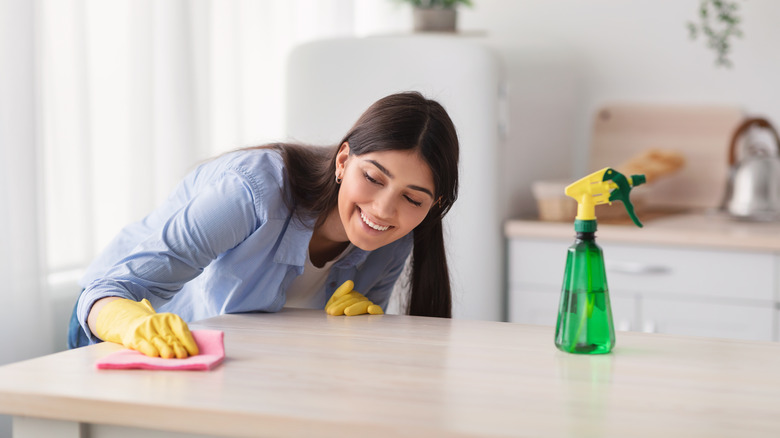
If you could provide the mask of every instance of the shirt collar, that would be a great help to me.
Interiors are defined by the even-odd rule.
[[[334,263],[334,267],[345,268],[350,268],[354,266],[360,266],[366,259],[369,253],[370,252],[361,249],[355,246],[351,251],[335,264]]]
[[[307,217],[299,218],[292,214],[287,220],[283,235],[274,258],[274,262],[303,267],[308,257],[308,246],[311,239],[316,218],[309,218]],[[359,267],[364,263],[370,252],[355,247],[340,260],[333,265],[333,267],[344,268]]]

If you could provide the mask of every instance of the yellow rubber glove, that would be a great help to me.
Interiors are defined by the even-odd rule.
[[[199,350],[186,323],[177,315],[170,313],[156,313],[148,300],[144,299],[140,302],[126,299],[120,299],[109,302],[101,309],[96,320],[96,335],[104,340],[121,344],[126,347],[140,352],[147,356],[167,358],[184,358],[198,354]]]
[[[348,280],[336,290],[324,308],[329,315],[337,316],[344,315],[351,316],[365,314],[367,313],[377,315],[383,314],[381,307],[373,303],[364,296],[358,292],[353,290],[354,284],[351,280]]]

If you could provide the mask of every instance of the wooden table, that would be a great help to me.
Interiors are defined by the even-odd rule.
[[[619,332],[616,349],[608,356],[577,356],[556,351],[551,328],[515,324],[388,315],[379,316],[331,317],[320,311],[287,309],[277,314],[226,315],[192,324],[192,328],[224,330],[227,359],[212,372],[177,371],[95,370],[94,360],[120,348],[107,343],[0,367],[0,412],[13,415],[16,436],[109,437],[133,436],[158,437],[209,436],[333,437],[452,436],[561,437],[743,437],[780,436],[780,344],[721,340]]]

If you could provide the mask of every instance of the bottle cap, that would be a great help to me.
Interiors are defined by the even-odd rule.
[[[574,224],[575,232],[580,233],[589,233],[597,231],[597,220],[584,220],[576,219]]]

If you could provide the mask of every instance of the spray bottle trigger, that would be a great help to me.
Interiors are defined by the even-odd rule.
[[[623,203],[625,208],[635,225],[639,227],[643,227],[643,224],[640,222],[635,214],[633,205],[630,200],[630,192],[632,188],[645,183],[646,180],[644,175],[631,175],[631,183],[629,183],[628,179],[622,174],[614,170],[605,174],[605,180],[608,179],[612,180],[618,187],[610,193],[609,201],[619,200]]]
[[[629,200],[627,196],[625,199],[621,199],[628,213],[635,225],[636,225],[641,228],[643,225],[638,219],[636,215],[635,216],[634,208],[630,200]]]

